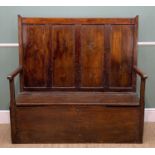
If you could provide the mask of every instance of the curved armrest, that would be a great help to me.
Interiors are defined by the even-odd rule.
[[[14,82],[14,78],[17,74],[22,72],[22,66],[19,66],[18,68],[9,75],[7,77],[8,81],[9,79],[10,91],[10,107],[14,107],[16,102],[15,99],[15,89]]]
[[[135,66],[133,67],[135,72],[141,77],[140,91],[140,104],[142,107],[143,108],[144,108],[145,98],[145,87],[146,79],[149,77],[145,74],[139,69]]]
[[[149,77],[141,71],[141,70],[136,67],[138,66],[135,66],[133,67],[135,71],[141,78],[146,79]]]
[[[20,66],[10,74],[7,76],[8,81],[9,80],[13,80],[16,75],[22,71],[22,66]]]

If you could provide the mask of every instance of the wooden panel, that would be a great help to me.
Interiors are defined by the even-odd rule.
[[[23,23],[32,24],[135,24],[135,18],[23,18],[22,21]]]
[[[71,87],[75,85],[75,45],[75,34],[74,27],[69,25],[68,26],[62,25],[56,25],[54,26],[53,27],[53,67],[53,86],[56,87]]]
[[[97,26],[93,25],[95,26],[82,26],[81,29],[81,86],[84,87],[102,87],[103,85],[103,68],[104,62],[103,64],[104,54],[104,26]]]
[[[135,91],[136,75],[130,71],[132,64],[136,64],[137,31],[137,21],[138,17],[134,18],[61,18],[25,18],[19,17],[19,32],[20,54],[20,63],[24,68],[24,77],[21,73],[21,91],[23,87],[24,82],[24,90],[66,90],[87,90],[112,91]],[[25,23],[30,23],[30,25],[25,25]],[[66,53],[62,50],[66,48]],[[35,60],[38,59],[39,63]],[[42,24],[48,24],[46,25],[40,25]],[[88,42],[92,42],[92,44]]]
[[[89,143],[93,142],[98,143],[108,142],[115,143],[133,143],[140,142],[139,136],[140,126],[139,122],[140,117],[140,113],[139,107],[130,107],[126,108],[122,107],[107,107],[96,105],[90,106],[82,106],[80,105],[72,106],[60,105],[62,106],[30,107],[18,107],[16,110],[16,130],[17,128],[15,143],[85,143]]]
[[[75,104],[82,105],[96,105],[119,106],[137,106],[139,105],[139,101],[138,96],[134,93],[114,93],[94,92],[63,92],[59,91],[53,92],[23,92],[19,94],[16,100],[17,103],[15,104],[18,106],[26,106],[31,105],[35,106],[42,105],[42,106],[47,105],[77,105]]]
[[[48,67],[49,51],[49,45],[48,43],[49,39],[49,35],[50,35],[48,26],[30,25],[24,25],[23,28],[23,49],[24,53],[23,58],[24,76],[24,86],[27,87],[46,87],[47,83],[47,71]]]
[[[133,26],[129,25],[117,25],[113,26],[112,25],[111,40],[111,49],[110,60],[109,79],[109,84],[111,88],[118,87],[131,87],[132,85],[132,67],[133,61],[132,63],[133,53]]]

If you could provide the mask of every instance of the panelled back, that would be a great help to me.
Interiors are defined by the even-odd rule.
[[[109,80],[109,84],[110,88],[125,87],[131,87],[132,82],[132,78],[133,62],[133,45],[133,34],[134,27],[131,25],[113,25],[111,28],[111,47],[110,56],[109,75],[110,75]]]
[[[111,91],[135,91],[136,81],[136,76],[132,69],[133,65],[136,65],[137,41],[137,31],[138,17],[134,18],[67,18],[23,18],[19,16],[19,33],[20,55],[20,63],[23,67],[23,76],[21,76],[21,86],[23,90],[75,90],[82,91],[86,90]]]
[[[85,26],[81,26],[81,57],[80,61],[81,69],[81,87],[103,87],[103,82],[104,74],[103,76],[104,62],[104,26],[102,25],[83,25]]]
[[[70,25],[55,25],[51,27],[52,31],[52,35],[51,46],[52,51],[51,51],[53,56],[52,57],[52,63],[51,70],[53,67],[53,75],[50,77],[53,77],[52,85],[49,86],[58,87],[74,87],[75,83],[74,84],[75,74],[75,30],[74,26]]]
[[[23,57],[24,77],[24,86],[27,87],[45,87],[49,85],[47,85],[48,75],[48,70],[49,64],[48,60],[50,56],[50,49],[49,45],[50,35],[49,27],[41,25],[24,25],[23,28]]]

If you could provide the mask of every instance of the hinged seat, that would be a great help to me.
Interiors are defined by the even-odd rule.
[[[106,93],[102,92],[62,92],[56,91],[58,92],[52,91],[54,92],[21,92],[18,96],[16,100],[16,105],[19,106],[31,106],[58,105],[96,105],[115,106],[138,106],[139,104],[139,99],[136,93],[126,93],[110,92]]]

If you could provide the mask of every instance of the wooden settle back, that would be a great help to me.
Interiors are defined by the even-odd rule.
[[[20,80],[21,90],[51,90],[96,91],[136,91],[136,75],[133,69],[133,65],[136,65],[137,61],[137,41],[138,21],[138,17],[132,18],[24,18],[20,16],[18,17],[19,31],[19,46],[20,44],[19,55],[20,63],[23,67],[23,74],[21,74]]]

